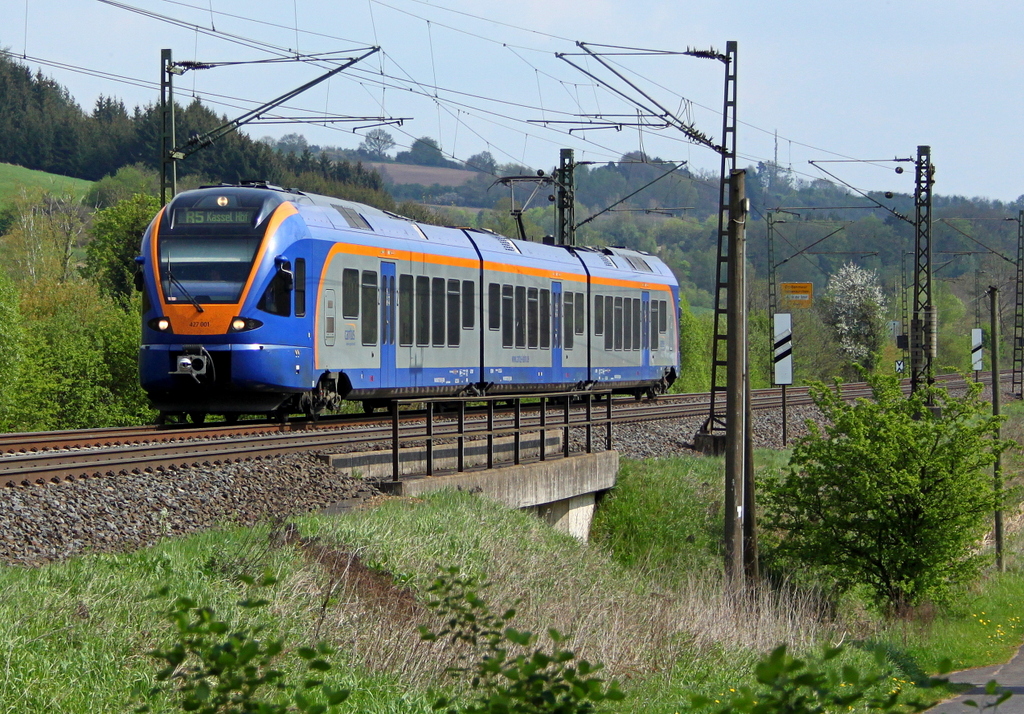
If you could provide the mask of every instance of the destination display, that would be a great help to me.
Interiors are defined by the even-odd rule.
[[[206,224],[229,225],[251,225],[256,209],[200,209],[180,208],[175,210],[175,225],[195,225]]]

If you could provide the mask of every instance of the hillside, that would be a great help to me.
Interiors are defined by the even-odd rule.
[[[459,186],[469,182],[475,177],[480,175],[478,172],[449,168],[396,163],[368,163],[363,165],[378,171],[391,183],[398,184],[419,184],[425,186],[432,186],[436,184],[443,186]]]
[[[93,182],[30,169],[10,164],[0,163],[0,208],[9,204],[11,199],[23,190],[38,188],[53,192],[64,192],[69,191],[82,198],[89,189]]]

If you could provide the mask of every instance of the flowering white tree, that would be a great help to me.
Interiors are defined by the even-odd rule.
[[[876,272],[858,267],[852,263],[846,263],[829,280],[821,305],[824,321],[833,331],[839,343],[844,359],[869,369],[873,368],[879,351],[884,343],[886,302]]]

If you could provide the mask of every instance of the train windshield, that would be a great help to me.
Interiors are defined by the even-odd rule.
[[[163,291],[168,302],[228,303],[237,303],[247,279],[261,240],[259,235],[219,235],[162,236],[160,240],[160,269]]]
[[[159,269],[163,291],[168,302],[184,302],[198,304],[233,304],[238,302],[249,275],[265,230],[262,223],[282,200],[280,196],[260,189],[227,187],[182,193],[168,207],[159,235]]]

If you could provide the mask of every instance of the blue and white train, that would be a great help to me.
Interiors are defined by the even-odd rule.
[[[140,382],[160,415],[200,420],[207,415],[318,413],[337,407],[341,400],[360,400],[369,410],[393,398],[600,389],[651,395],[667,390],[679,370],[678,285],[667,265],[652,255],[619,248],[593,249],[514,240],[484,230],[426,225],[358,203],[255,183],[201,188],[179,194],[155,217],[143,239],[136,283],[144,295]]]

